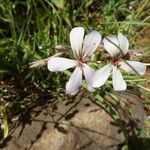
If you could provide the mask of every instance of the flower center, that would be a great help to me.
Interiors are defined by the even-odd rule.
[[[120,67],[120,59],[118,58],[114,58],[112,62],[113,65],[119,67]]]
[[[78,57],[77,62],[78,62],[78,66],[83,66],[84,61],[82,57]]]

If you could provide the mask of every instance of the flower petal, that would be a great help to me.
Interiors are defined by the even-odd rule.
[[[112,82],[113,80],[113,87],[115,91],[119,91],[126,90],[126,84],[119,69],[116,68],[118,67],[113,67]]]
[[[93,30],[93,31],[90,32],[90,33],[86,35],[84,41],[83,45],[83,49],[84,57],[92,55],[95,50],[96,50],[99,45],[101,41],[101,36],[99,32]]]
[[[146,71],[146,67],[143,63],[135,61],[122,61],[120,62],[121,66],[120,67],[126,71],[133,74],[140,75],[142,76],[142,74],[143,76]]]
[[[120,52],[119,48],[116,46],[119,46],[119,42],[116,36],[109,36],[103,39],[104,47],[112,57],[113,57],[117,56]]]
[[[63,71],[70,68],[75,67],[77,64],[78,63],[74,60],[64,58],[58,57],[53,57],[49,59],[48,62],[48,69],[53,72],[58,71]]]
[[[121,49],[124,54],[124,55],[128,52],[129,46],[129,42],[127,38],[123,35],[120,33],[119,32],[118,37],[119,45]]]
[[[91,68],[91,67],[86,64],[84,64],[83,70],[86,81],[88,89],[88,90],[92,92],[95,91],[95,90],[92,85],[92,77],[95,71],[95,70]]]
[[[76,68],[72,74],[69,80],[66,85],[66,92],[71,95],[75,95],[79,90],[79,89],[82,84],[82,69],[80,67],[76,67]]]
[[[92,84],[94,88],[97,88],[101,86],[105,83],[109,76],[112,69],[112,65],[110,64],[107,65],[100,69],[95,72],[92,79]]]
[[[82,27],[76,27],[72,29],[70,33],[70,41],[73,52],[77,55],[79,55],[80,52],[82,48],[84,33],[84,28]]]

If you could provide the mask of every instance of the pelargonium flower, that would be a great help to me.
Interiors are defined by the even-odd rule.
[[[127,61],[123,59],[123,55],[124,57],[127,53],[129,48],[129,44],[128,40],[124,35],[120,34],[117,35],[119,36],[109,36],[103,39],[104,48],[107,50],[110,55],[111,55],[112,59],[111,63],[96,71],[95,72],[92,79],[92,86],[95,88],[101,87],[106,81],[108,78],[112,70],[112,81],[114,90],[117,91],[125,90],[126,88],[126,84],[119,69],[121,68],[130,73],[142,76],[145,72],[146,70],[146,66],[143,64],[139,62],[135,61]]]
[[[48,60],[48,69],[53,72],[62,71],[66,70],[67,69],[75,67],[75,69],[66,85],[66,92],[71,95],[73,95],[77,93],[82,83],[82,79],[83,75],[84,75],[89,91],[94,91],[94,89],[91,84],[91,79],[93,75],[94,71],[88,64],[87,66],[87,57],[92,55],[99,45],[101,41],[101,37],[100,33],[96,31],[92,31],[84,37],[84,28],[80,27],[76,27],[72,29],[70,33],[70,41],[72,50],[75,56],[76,60],[66,59],[68,58],[57,57],[53,57]]]

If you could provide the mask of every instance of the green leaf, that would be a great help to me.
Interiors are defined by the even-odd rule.
[[[9,130],[8,125],[8,121],[7,116],[8,115],[4,114],[3,119],[3,135],[5,139],[8,135]]]
[[[128,150],[128,145],[124,145],[121,149],[122,150]]]
[[[72,73],[68,70],[65,70],[64,73],[68,76],[70,77]]]
[[[64,0],[52,0],[52,1],[56,6],[57,7],[61,9],[65,8],[64,7]]]

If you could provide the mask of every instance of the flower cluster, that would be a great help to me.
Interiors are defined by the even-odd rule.
[[[122,58],[127,54],[129,48],[129,44],[128,40],[124,35],[120,34],[116,36],[110,36],[106,37],[102,40],[102,38],[99,32],[94,30],[92,31],[88,34],[84,36],[84,28],[80,27],[76,27],[71,30],[70,35],[70,39],[71,47],[75,57],[75,61],[67,58],[57,57],[53,57],[49,58],[48,63],[48,69],[53,72],[62,71],[63,71],[70,68],[75,68],[69,80],[66,85],[66,92],[71,95],[75,95],[79,90],[82,84],[82,79],[84,75],[86,81],[88,90],[92,92],[103,85],[109,77],[109,76],[112,70],[112,81],[114,90],[117,91],[126,90],[126,84],[119,69],[121,68],[130,73],[140,75],[140,76],[144,74],[146,70],[146,66],[143,64],[139,62],[135,61],[127,61]],[[107,65],[101,68],[96,71],[90,67],[87,63],[87,58],[93,54],[100,44],[102,42],[103,42],[105,48],[112,58],[111,62]]]

